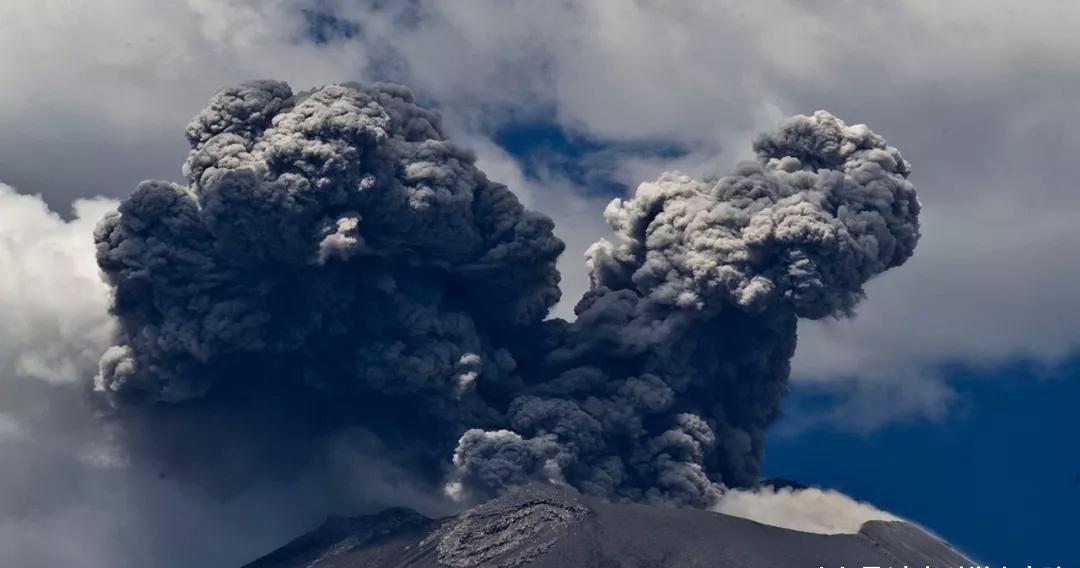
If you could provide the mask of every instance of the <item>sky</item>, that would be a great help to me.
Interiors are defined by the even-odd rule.
[[[49,234],[76,242],[109,207],[109,200],[127,196],[143,178],[178,179],[186,148],[182,128],[218,88],[252,78],[284,79],[298,89],[340,81],[408,83],[424,103],[439,108],[454,139],[475,151],[489,177],[507,184],[527,205],[551,215],[568,248],[560,262],[565,300],[555,311],[565,317],[587,283],[581,260],[586,246],[609,232],[600,214],[608,201],[671,169],[698,176],[721,173],[748,157],[751,136],[787,115],[826,109],[850,123],[866,123],[903,151],[924,207],[919,251],[907,264],[871,282],[855,319],[801,323],[789,398],[766,451],[765,473],[834,488],[927,526],[985,563],[1076,565],[1080,557],[1066,546],[1080,498],[1080,455],[1077,451],[1080,326],[1075,212],[1080,201],[1072,166],[1080,147],[1080,111],[1073,101],[1080,83],[1080,6],[1064,0],[859,3],[835,0],[738,2],[566,1],[555,4],[489,0],[387,2],[333,0],[11,1],[0,6],[0,181],[23,194],[36,194],[63,219],[48,215],[39,201],[7,199],[0,220],[58,228]],[[38,240],[31,266],[10,253],[0,306],[6,314],[0,358],[0,437],[7,448],[31,443],[46,417],[76,406],[75,390],[87,358],[110,332],[98,316],[106,296],[94,281],[94,266],[67,256],[68,242]],[[79,514],[57,517],[55,529],[99,524],[99,503],[89,502]],[[40,467],[55,467],[60,451],[26,462],[24,473],[1,478],[8,493]],[[111,456],[89,453],[70,458],[82,467],[117,466]],[[251,536],[250,550],[295,529],[283,525]],[[8,511],[43,509],[8,496],[1,502]],[[88,490],[112,502],[111,488]],[[42,403],[43,392],[63,392]],[[187,530],[200,522],[193,511]]]

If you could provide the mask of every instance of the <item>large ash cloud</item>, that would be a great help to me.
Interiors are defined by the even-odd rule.
[[[618,498],[708,506],[725,487],[755,483],[767,426],[777,416],[795,346],[796,319],[851,315],[867,279],[908,259],[918,239],[918,202],[900,153],[863,125],[849,126],[825,112],[790,118],[754,142],[758,158],[721,179],[701,181],[670,173],[640,186],[632,198],[614,201],[604,213],[617,238],[596,243],[586,255],[592,286],[577,305],[575,322],[543,319],[559,296],[555,261],[563,248],[548,217],[525,211],[508,189],[485,178],[468,152],[446,141],[437,114],[416,104],[407,90],[396,86],[334,85],[295,95],[283,82],[257,82],[222,91],[186,130],[192,149],[184,165],[188,186],[148,181],[96,230],[98,261],[114,291],[113,311],[121,324],[116,343],[103,354],[96,382],[134,446],[151,450],[180,470],[197,473],[219,469],[222,454],[262,472],[303,462],[291,454],[318,434],[362,426],[381,436],[397,460],[419,465],[460,497],[481,496],[539,478]]]

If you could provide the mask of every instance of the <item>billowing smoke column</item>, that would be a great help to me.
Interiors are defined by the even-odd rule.
[[[102,357],[96,385],[121,416],[137,416],[141,443],[166,447],[202,421],[237,414],[228,428],[263,435],[281,421],[311,433],[363,426],[445,481],[450,494],[474,499],[529,481],[547,480],[610,498],[706,506],[726,487],[755,483],[767,425],[776,418],[795,346],[797,319],[850,315],[868,278],[906,261],[918,241],[918,202],[900,153],[863,125],[849,126],[825,112],[790,118],[755,142],[758,161],[740,165],[732,175],[707,182],[669,173],[604,211],[617,239],[595,243],[587,253],[592,287],[577,304],[575,322],[543,319],[559,297],[556,259],[563,249],[548,218],[525,210],[506,187],[485,179],[468,152],[447,142],[436,113],[418,106],[408,91],[398,86],[335,85],[296,95],[282,82],[257,82],[221,91],[187,128],[192,150],[183,167],[189,186],[147,181],[97,228],[98,262],[115,291],[113,310],[120,322],[120,336]],[[212,440],[185,445],[184,460],[213,469]]]
[[[454,458],[463,487],[495,487],[540,472],[589,491],[638,499],[707,504],[720,492],[719,482],[739,486],[755,482],[764,442],[763,428],[777,416],[795,346],[796,319],[848,315],[862,296],[862,284],[874,275],[906,261],[918,241],[918,200],[907,178],[909,165],[884,140],[863,126],[848,127],[824,111],[811,117],[795,116],[755,142],[759,162],[741,165],[733,175],[705,183],[672,173],[640,186],[632,199],[612,201],[605,214],[619,241],[595,243],[587,255],[593,286],[577,306],[575,323],[553,324],[548,349],[523,367],[523,374],[542,373],[508,409],[509,430],[465,433]]]

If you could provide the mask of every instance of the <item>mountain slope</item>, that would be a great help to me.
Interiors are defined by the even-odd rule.
[[[819,535],[778,528],[735,517],[700,510],[662,508],[630,504],[614,504],[539,484],[493,500],[453,517],[434,521],[406,509],[392,509],[376,515],[350,519],[332,518],[318,528],[244,568],[446,567],[455,568],[487,567],[678,568],[704,567],[715,568],[805,568],[809,566],[930,566],[938,568],[975,565],[951,547],[913,525],[904,522],[874,521],[865,524],[858,535]]]

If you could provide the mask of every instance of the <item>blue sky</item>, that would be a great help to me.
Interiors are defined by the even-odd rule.
[[[1021,363],[992,374],[956,370],[947,375],[963,401],[938,420],[893,423],[866,435],[824,427],[793,434],[774,434],[766,451],[765,474],[790,477],[805,483],[832,487],[932,528],[979,561],[1010,566],[1078,565],[1080,554],[1075,545],[1076,513],[1080,504],[1080,457],[1071,438],[1080,428],[1075,402],[1080,396],[1080,362],[1073,361],[1054,373],[1033,372]],[[820,404],[821,393],[809,387],[795,387],[787,407]]]

